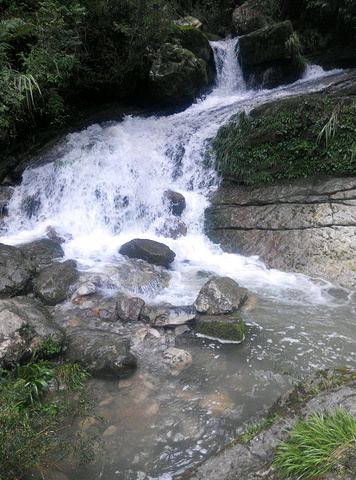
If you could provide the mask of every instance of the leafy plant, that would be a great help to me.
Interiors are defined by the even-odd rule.
[[[88,397],[86,389],[83,384],[78,382],[79,376],[83,380],[89,375],[77,366],[66,365],[67,377],[61,377],[61,381],[56,388],[56,382],[51,382],[56,376],[56,372],[50,362],[42,360],[33,359],[29,364],[17,367],[13,372],[0,371],[0,480],[18,480],[36,469],[51,468],[66,454],[71,453],[81,463],[90,461],[93,457],[93,451],[94,437],[69,434],[68,428],[72,425],[74,419],[86,417],[94,406],[93,402]],[[76,378],[72,381],[70,370]]]
[[[337,130],[338,122],[340,115],[340,104],[338,103],[334,109],[329,119],[322,129],[318,135],[317,139],[317,143],[320,143],[324,136],[326,145],[327,147],[330,140],[330,139],[334,138],[335,134]]]
[[[344,461],[346,456],[354,449],[356,438],[356,418],[337,408],[334,412],[326,414],[322,413],[315,413],[307,419],[298,421],[295,427],[291,430],[289,440],[278,445],[275,452],[274,466],[278,469],[283,478],[295,477],[299,480],[305,478],[311,479],[324,474],[336,468]]]

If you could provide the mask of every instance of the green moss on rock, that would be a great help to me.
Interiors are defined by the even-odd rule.
[[[237,313],[232,315],[216,316],[202,316],[198,321],[195,328],[195,332],[197,335],[219,340],[223,343],[239,343],[243,341],[245,337],[245,324],[242,319]]]
[[[354,174],[356,165],[356,143],[355,139],[356,129],[356,105],[354,95],[348,97],[322,96],[316,94],[273,102],[254,109],[249,116],[242,112],[232,117],[230,123],[220,129],[213,143],[213,149],[215,156],[215,168],[225,178],[251,185],[276,181],[280,179],[288,179],[301,178],[317,174]]]

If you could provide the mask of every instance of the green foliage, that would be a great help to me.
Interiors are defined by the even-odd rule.
[[[248,184],[256,184],[274,181],[280,179],[289,179],[305,177],[316,174],[354,174],[356,168],[354,151],[356,127],[356,107],[354,103],[337,99],[320,97],[311,95],[300,99],[288,99],[255,109],[250,116],[241,113],[231,119],[230,124],[222,126],[212,144],[216,170],[225,178]]]
[[[41,354],[45,356],[45,357],[49,357],[57,354],[61,352],[61,346],[55,343],[54,339],[52,335],[49,335],[39,346],[39,350],[41,350]]]
[[[35,469],[51,468],[65,455],[71,452],[77,459],[78,463],[90,461],[93,456],[93,446],[94,438],[68,434],[68,427],[72,425],[74,417],[86,417],[93,406],[93,402],[88,398],[86,390],[82,384],[88,374],[77,365],[66,365],[62,368],[68,373],[64,376],[60,375],[55,383],[56,373],[51,363],[47,361],[34,359],[26,365],[19,366],[12,372],[0,371],[0,476],[2,480],[19,479]]]
[[[283,478],[294,478],[301,479],[306,478],[311,479],[327,473],[340,466],[350,452],[354,450],[356,438],[356,418],[337,408],[335,412],[327,414],[319,413],[315,413],[310,417],[305,420],[300,420],[291,431],[289,440],[278,445],[275,452],[274,466],[278,469]]]

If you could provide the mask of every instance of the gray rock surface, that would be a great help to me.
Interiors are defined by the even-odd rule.
[[[135,369],[137,365],[137,358],[129,351],[130,347],[129,341],[120,335],[110,332],[96,331],[79,328],[70,328],[67,333],[67,347],[66,356],[69,361],[83,365],[92,375],[102,378],[123,378],[131,374]]]
[[[119,319],[124,322],[137,322],[139,319],[141,311],[145,304],[144,300],[138,297],[129,296],[121,291],[116,297],[117,307],[117,311]]]
[[[42,268],[51,264],[54,259],[58,259],[64,257],[64,252],[62,248],[58,242],[54,240],[50,239],[41,239],[30,243],[19,246],[19,250],[23,253],[25,257],[33,263],[39,268]]]
[[[62,346],[65,339],[65,335],[64,330],[51,321],[48,313],[39,302],[27,297],[17,297],[12,299],[0,300],[0,367],[14,365],[26,357],[30,357],[34,351],[41,351],[41,345],[47,338],[51,337],[53,346]]]
[[[220,188],[212,200],[212,206],[206,211],[206,227],[210,237],[228,251],[240,253],[244,255],[258,255],[269,267],[287,271],[299,272],[315,277],[320,277],[344,287],[356,288],[356,177],[329,178],[325,177],[316,177],[290,183],[286,182],[257,188],[249,188],[241,186],[229,186]]]
[[[26,293],[30,287],[30,283],[35,271],[35,265],[27,259],[19,248],[2,244],[0,244],[0,299],[18,295],[22,293]]]
[[[221,277],[219,278],[209,280],[202,288],[194,304],[195,307],[198,312],[210,315],[218,315],[236,312],[243,304],[247,298],[247,289],[240,287],[237,282],[228,277]]]
[[[35,281],[34,290],[35,295],[46,305],[55,305],[65,300],[69,297],[69,287],[77,280],[79,275],[76,269],[76,262],[72,260],[68,260],[62,263],[55,263],[41,271]]]

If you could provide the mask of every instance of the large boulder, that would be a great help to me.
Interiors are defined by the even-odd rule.
[[[69,287],[75,283],[79,276],[79,274],[76,268],[76,262],[72,260],[68,260],[62,263],[56,263],[42,270],[35,280],[34,287],[34,293],[45,305],[55,305],[65,300],[69,297]]]
[[[141,311],[140,318],[143,321],[153,326],[160,327],[167,327],[181,325],[185,324],[191,320],[195,319],[196,315],[196,309],[192,306],[173,306],[169,304],[160,304],[158,305],[145,305]]]
[[[247,299],[247,289],[241,287],[232,279],[228,277],[221,277],[209,280],[202,288],[194,304],[194,306],[199,313],[210,315],[219,315],[226,314],[238,311],[239,309]]]
[[[196,56],[190,51],[178,45],[166,43],[158,51],[153,61],[149,76],[149,85],[152,96],[157,100],[164,103],[173,104],[192,102],[202,89],[208,85],[208,80],[206,62]]]
[[[54,259],[58,259],[64,257],[64,252],[62,248],[58,242],[54,240],[50,239],[41,239],[30,243],[22,245],[18,247],[19,249],[25,256],[28,259],[38,268],[42,268],[51,264]]]
[[[134,258],[143,260],[151,264],[168,267],[173,261],[175,257],[175,253],[167,246],[161,243],[152,240],[144,239],[134,239],[121,246],[119,250],[120,254],[128,256],[130,258]]]
[[[261,10],[260,5],[256,3],[256,0],[248,0],[240,6],[239,6],[233,11],[232,18],[232,25],[234,34],[238,36],[249,34],[255,31],[265,27],[272,23],[272,20]]]
[[[52,321],[50,316],[44,307],[35,300],[25,297],[18,297],[13,299],[0,300],[0,368],[12,366],[22,360],[31,356],[35,351],[40,353],[43,349],[46,340],[50,341],[52,346],[61,349],[65,339],[65,334],[63,330]]]
[[[215,67],[213,50],[206,36],[198,28],[191,24],[180,25],[176,24],[172,30],[171,43],[178,44],[183,48],[191,52],[199,59],[203,60],[206,64],[206,68],[209,84],[215,77],[216,71]]]
[[[300,78],[305,69],[305,65],[301,57],[301,49],[298,37],[294,31],[291,22],[288,20],[276,24],[262,28],[240,38],[239,47],[239,59],[245,80],[250,86],[255,87],[273,88],[279,85],[293,82]]]
[[[223,343],[241,343],[245,338],[245,325],[242,319],[239,315],[236,314],[232,315],[202,315],[198,320],[194,328],[194,331],[196,335],[211,339],[215,339]]]
[[[27,292],[30,287],[32,277],[35,271],[34,264],[26,258],[20,249],[12,246],[0,244],[0,299],[17,295]]]
[[[67,347],[66,356],[69,361],[81,364],[94,376],[102,378],[122,378],[128,376],[133,373],[137,365],[137,358],[129,351],[130,347],[129,341],[118,334],[100,331],[84,330],[80,328],[73,328],[68,330],[67,339]]]

